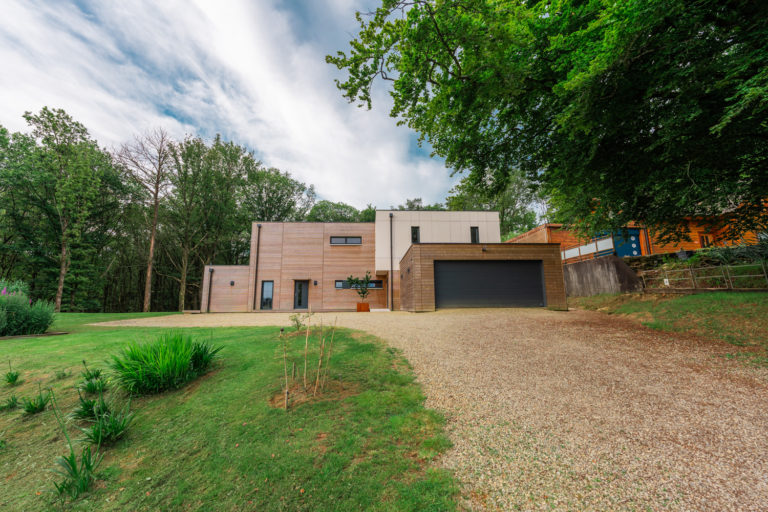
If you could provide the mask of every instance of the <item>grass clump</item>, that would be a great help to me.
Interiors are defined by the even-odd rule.
[[[83,446],[79,459],[75,452],[62,415],[51,392],[54,414],[67,442],[69,449],[69,454],[65,456],[60,456],[55,460],[56,468],[52,471],[63,479],[53,484],[57,494],[63,503],[67,498],[74,500],[89,490],[95,478],[97,469],[103,458],[98,452],[98,450],[92,451],[90,446]]]
[[[11,386],[14,386],[19,383],[20,371],[13,371],[10,361],[9,362],[9,370],[4,377],[7,384]]]
[[[90,427],[81,429],[84,434],[84,439],[94,445],[100,446],[112,444],[124,436],[128,429],[134,417],[134,413],[130,411],[130,404],[126,404],[122,409],[117,411],[108,406],[99,408],[98,403],[94,410],[95,419]]]
[[[82,361],[84,370],[81,375],[85,381],[98,379],[102,379],[102,370],[97,368],[95,369],[89,369],[85,360]]]
[[[100,414],[106,413],[110,411],[110,406],[105,401],[102,394],[98,399],[92,399],[83,397],[78,390],[78,402],[70,414],[70,418],[77,420],[93,420]]]
[[[61,380],[65,379],[71,375],[71,374],[68,370],[64,369],[60,370],[55,371],[55,380]]]
[[[38,385],[38,395],[30,399],[26,398],[22,399],[22,407],[25,414],[30,415],[36,414],[44,411],[50,401],[51,397],[50,393],[48,391],[44,392],[40,389],[40,385]]]
[[[176,332],[169,332],[160,335],[154,341],[143,344],[132,344],[123,349],[121,353],[112,357],[111,368],[115,372],[117,381],[124,390],[132,394],[151,394],[179,388],[186,383],[207,372],[214,359],[222,347],[213,347],[210,343],[197,341],[191,336]]]
[[[4,411],[11,410],[18,408],[19,404],[19,399],[14,395],[12,395],[4,401],[0,406],[0,411]]]
[[[106,382],[102,379],[98,378],[99,379],[92,379],[81,382],[79,389],[89,394],[95,394],[104,392],[106,390],[107,386]]]

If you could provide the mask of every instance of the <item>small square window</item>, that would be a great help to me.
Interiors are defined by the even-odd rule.
[[[412,226],[411,229],[411,243],[416,244],[416,243],[420,243],[420,230],[419,226]]]
[[[472,226],[471,228],[470,226],[471,243],[476,244],[480,243],[479,242],[479,228],[476,226]]]

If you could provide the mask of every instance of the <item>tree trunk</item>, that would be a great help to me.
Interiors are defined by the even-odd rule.
[[[182,253],[181,270],[180,280],[179,301],[179,306],[178,308],[179,312],[183,312],[185,304],[186,287],[188,266],[189,252],[188,248],[184,248]]]
[[[157,187],[156,186],[154,197],[154,204],[153,219],[151,229],[149,252],[148,256],[147,269],[144,293],[143,312],[150,312],[152,277],[153,261],[158,215],[159,204]]]
[[[55,300],[55,305],[54,312],[61,312],[61,305],[63,294],[64,283],[68,267],[67,263],[68,251],[66,239],[63,239],[61,243],[60,264],[60,270],[57,290]]]

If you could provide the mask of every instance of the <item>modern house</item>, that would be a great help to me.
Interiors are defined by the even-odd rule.
[[[589,239],[580,238],[576,233],[565,228],[563,224],[545,223],[506,241],[511,244],[526,243],[556,243],[561,245],[561,260],[565,263],[611,254],[621,257],[671,253],[683,250],[688,251],[696,250],[712,246],[724,246],[740,244],[756,244],[759,238],[757,233],[747,233],[741,240],[733,240],[726,237],[723,229],[715,229],[701,220],[689,219],[686,224],[686,232],[689,239],[673,243],[663,243],[646,227],[632,223],[625,230],[593,237]]]
[[[253,222],[249,265],[235,266],[211,265],[204,268],[201,305],[203,312],[311,311],[333,311],[354,310],[359,300],[357,293],[346,284],[347,276],[363,277],[368,270],[374,279],[368,301],[371,308],[413,311],[431,311],[437,308],[462,307],[545,306],[564,309],[566,305],[559,245],[549,243],[501,244],[498,212],[462,211],[421,211],[377,210],[374,223],[325,223]]]

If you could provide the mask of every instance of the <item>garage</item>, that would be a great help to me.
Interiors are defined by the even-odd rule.
[[[399,282],[400,310],[418,312],[434,311],[439,308],[505,307],[547,307],[551,309],[566,310],[567,306],[559,244],[539,243],[517,244],[487,243],[414,243],[399,262]]]
[[[544,285],[541,260],[505,260],[498,261],[480,260],[470,261],[434,261],[435,308],[482,307],[540,307],[545,305]]]

